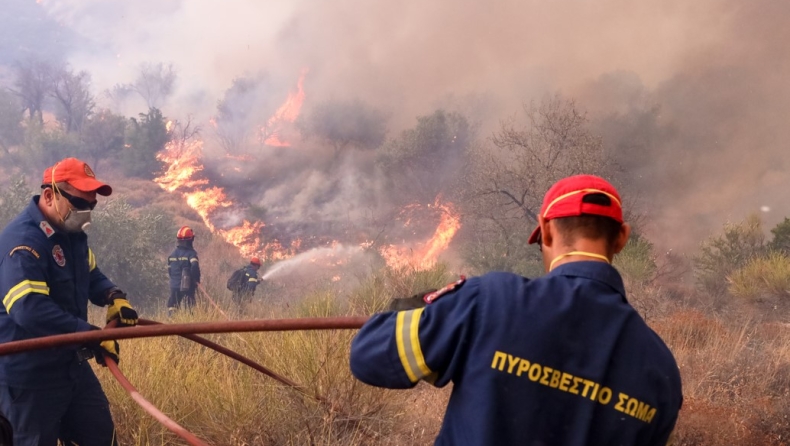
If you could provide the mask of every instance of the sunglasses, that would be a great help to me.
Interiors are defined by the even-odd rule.
[[[69,202],[75,209],[84,211],[89,210],[93,210],[98,202],[97,200],[91,201],[78,197],[72,195],[58,188],[54,191],[69,201]],[[51,188],[51,185],[44,185],[41,189],[47,188]]]

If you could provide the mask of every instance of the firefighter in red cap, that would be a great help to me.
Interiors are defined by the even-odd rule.
[[[228,280],[228,287],[232,292],[232,299],[239,307],[245,303],[251,301],[257,287],[262,280],[258,278],[257,272],[261,267],[261,260],[257,257],[252,257],[249,264],[234,272]]]
[[[182,226],[177,233],[177,246],[168,258],[168,268],[170,291],[170,296],[167,304],[169,316],[183,304],[190,309],[195,305],[195,295],[197,287],[201,280],[201,276],[198,255],[193,246],[195,236],[193,230],[187,226]]]
[[[454,385],[436,445],[665,445],[675,425],[682,402],[681,378],[671,351],[627,302],[623,281],[610,261],[626,245],[631,227],[624,222],[620,196],[611,184],[597,176],[578,175],[556,182],[545,195],[537,226],[528,242],[540,246],[547,275],[532,280],[509,273],[492,273],[457,282],[438,291],[422,293],[395,306],[409,309],[375,314],[360,330],[352,343],[350,363],[353,374],[364,383],[389,388],[412,388],[420,379],[440,387],[453,381]]]
[[[41,194],[33,197],[28,207],[0,233],[0,294],[3,300],[0,309],[0,343],[30,339],[44,336],[88,331],[99,328],[87,323],[87,302],[108,307],[106,321],[117,320],[121,326],[135,325],[139,318],[122,291],[99,270],[96,256],[89,246],[85,230],[91,223],[91,212],[97,204],[97,195],[110,196],[111,186],[97,180],[88,164],[74,158],[67,158],[47,169],[43,176]],[[14,444],[18,446],[33,445],[78,444],[82,446],[117,444],[108,401],[87,359],[93,357],[103,365],[106,355],[118,361],[119,347],[114,340],[85,346],[65,346],[27,352],[0,357],[0,409],[13,428]]]

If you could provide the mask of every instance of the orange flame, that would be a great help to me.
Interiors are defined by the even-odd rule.
[[[434,204],[427,207],[438,209],[441,213],[440,222],[433,235],[427,242],[411,247],[407,245],[387,245],[379,249],[389,267],[396,269],[413,268],[417,270],[426,270],[435,265],[439,255],[446,250],[455,234],[461,227],[460,218],[451,203],[441,204],[438,196]],[[407,226],[412,222],[410,217],[403,225]],[[406,209],[418,207],[420,205],[409,205]]]
[[[285,147],[291,145],[286,141],[282,141],[279,137],[285,123],[293,123],[299,116],[305,96],[303,85],[307,70],[302,70],[297,85],[297,92],[291,91],[286,100],[278,109],[261,130],[261,134],[265,137],[264,144],[272,146]]]

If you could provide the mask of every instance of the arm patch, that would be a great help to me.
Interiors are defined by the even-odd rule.
[[[462,275],[459,280],[448,285],[438,290],[423,296],[423,300],[426,304],[430,304],[442,296],[449,293],[454,291],[461,287],[466,281],[466,276]]]
[[[36,250],[29,246],[24,245],[20,245],[12,249],[9,253],[9,257],[12,257],[15,252],[20,251],[27,251],[34,255],[36,259],[39,259],[40,257],[39,253]]]

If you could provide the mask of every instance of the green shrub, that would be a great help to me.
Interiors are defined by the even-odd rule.
[[[163,245],[170,247],[176,229],[172,220],[167,214],[147,208],[135,209],[122,198],[105,201],[93,213],[93,224],[89,234],[89,242],[101,271],[128,294],[136,306],[152,309],[156,302],[169,293],[168,286],[165,257],[169,253],[162,250]]]
[[[733,296],[752,301],[759,300],[768,297],[786,297],[790,289],[790,257],[780,252],[770,252],[766,257],[753,258],[744,267],[737,270],[728,277],[729,293]]]
[[[720,295],[726,293],[728,286],[727,277],[734,272],[765,251],[764,238],[761,221],[757,215],[751,215],[745,221],[735,224],[725,224],[723,234],[710,237],[702,243],[700,254],[695,257],[695,274],[698,286],[703,290],[713,295]]]
[[[790,255],[790,218],[785,217],[783,221],[775,226],[771,231],[773,238],[769,245],[770,249],[781,252],[787,255]]]
[[[618,270],[624,277],[628,281],[639,284],[644,284],[649,282],[654,278],[657,268],[653,251],[653,244],[646,239],[638,235],[633,235],[629,240],[624,248],[614,259],[614,264]]]

